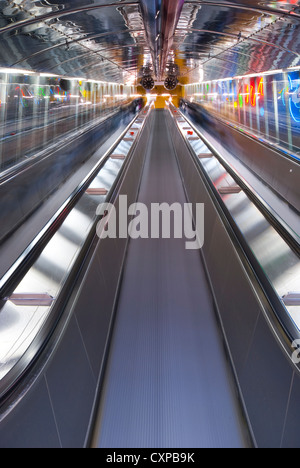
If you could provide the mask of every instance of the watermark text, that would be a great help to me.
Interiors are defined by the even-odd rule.
[[[177,202],[171,204],[165,203],[151,203],[150,208],[145,204],[139,202],[128,205],[127,195],[120,195],[117,207],[109,203],[103,203],[98,206],[96,214],[102,218],[97,225],[97,234],[99,238],[103,239],[108,237],[113,238],[150,239],[148,238],[157,239],[185,239],[185,248],[188,250],[194,250],[202,248],[204,244],[204,203],[199,203],[195,204],[187,203],[182,204]]]

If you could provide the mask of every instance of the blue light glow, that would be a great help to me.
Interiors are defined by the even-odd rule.
[[[300,79],[294,79],[293,81],[290,75],[288,75],[289,83],[289,108],[290,114],[294,121],[298,123],[300,122]]]

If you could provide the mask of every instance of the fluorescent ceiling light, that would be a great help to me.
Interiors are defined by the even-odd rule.
[[[18,74],[31,75],[35,74],[35,72],[28,70],[19,69],[11,68],[0,68],[0,73],[13,74]]]

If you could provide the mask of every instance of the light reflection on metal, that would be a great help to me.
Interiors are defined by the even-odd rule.
[[[255,1],[251,1],[251,5],[240,2],[237,4],[229,2],[224,3],[220,2],[200,0],[185,0],[185,4],[207,6],[217,8],[222,8],[235,9],[243,11],[252,12],[271,16],[273,15],[282,17],[284,16],[290,18],[291,14],[296,20],[300,18],[299,12],[292,10],[298,5],[292,5],[291,11],[277,8],[275,4],[279,2],[270,2],[270,7],[262,7],[263,3],[261,2],[257,2],[257,6],[254,5]]]
[[[52,296],[47,293],[43,294],[27,293],[21,293],[17,294],[13,294],[9,299],[10,302],[17,306],[33,307],[50,307],[55,299]]]
[[[181,81],[198,79],[201,62],[204,66],[204,79],[210,79],[218,74],[220,78],[261,71],[265,69],[284,68],[300,65],[300,56],[297,46],[298,27],[300,15],[294,3],[262,3],[256,0],[250,3],[242,0],[238,3],[211,1],[144,0],[132,2],[104,2],[87,0],[81,8],[68,0],[59,5],[26,0],[26,2],[15,2],[2,8],[3,26],[0,32],[11,53],[7,57],[3,46],[0,62],[12,66],[20,64],[22,68],[47,72],[52,71],[58,75],[71,76],[82,71],[86,78],[119,82],[136,78],[142,64],[142,57],[148,55],[152,57],[153,77],[166,76],[164,66],[172,55],[173,62],[180,61]],[[94,66],[98,56],[101,61],[101,56],[106,62],[103,67]],[[177,28],[172,29],[177,20]]]
[[[300,57],[300,53],[298,52],[268,41],[254,37],[250,36],[243,36],[242,34],[241,39],[247,40],[259,43],[265,44],[274,48],[279,49],[283,51]],[[198,29],[193,29],[189,31],[192,32],[197,32],[211,34],[211,35],[224,36],[230,38],[236,38],[236,39],[240,36],[237,34],[227,33],[214,30]]]
[[[300,306],[300,292],[291,292],[283,296],[283,301],[286,306]]]
[[[99,196],[100,195],[106,195],[108,192],[109,191],[105,188],[89,188],[88,190],[87,188],[86,194],[91,195]]]
[[[92,11],[97,9],[117,7],[123,6],[136,5],[139,3],[137,2],[127,2],[122,4],[118,3],[110,3],[99,5],[92,4],[75,8],[69,8],[65,10],[56,11],[42,15],[37,15],[39,16],[32,15],[28,18],[24,20],[17,21],[2,28],[0,28],[0,34],[18,29],[28,25],[34,24],[40,22],[48,21],[52,19],[62,18],[62,17],[84,12]]]
[[[160,53],[159,79],[162,79],[167,63],[171,49],[173,45],[176,28],[183,8],[184,0],[177,0],[175,3],[174,0],[163,0],[162,23],[162,28],[161,32],[162,40],[162,47]]]
[[[240,187],[237,185],[233,185],[231,186],[223,186],[218,189],[219,193],[223,195],[225,195],[239,193],[241,192],[241,187]]]
[[[161,22],[161,4],[162,0],[140,0],[140,6],[144,24],[145,29],[145,33],[150,49],[150,53],[151,57],[154,76],[157,77],[159,68],[159,50],[160,44]]]

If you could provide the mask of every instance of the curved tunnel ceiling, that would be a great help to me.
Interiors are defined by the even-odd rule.
[[[232,1],[161,0],[112,1],[106,0],[0,0],[0,67],[11,67],[66,76],[125,83],[137,83],[143,69],[148,68],[158,81],[162,79],[169,62],[178,63],[181,83],[199,81],[200,75],[207,80],[300,66],[300,0],[270,1],[248,0]]]

